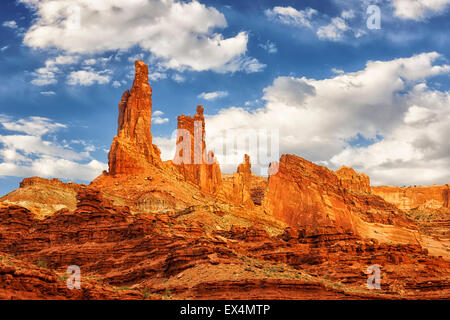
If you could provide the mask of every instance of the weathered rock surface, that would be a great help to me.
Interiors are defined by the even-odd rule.
[[[173,162],[185,179],[199,186],[202,191],[206,193],[213,194],[217,192],[222,182],[220,167],[212,152],[207,151],[205,140],[205,127],[204,110],[203,106],[197,106],[197,113],[192,117],[184,115],[178,116],[177,131],[177,150]]]
[[[342,186],[340,177],[332,171],[324,167],[315,164],[294,155],[283,155],[278,165],[278,172],[274,175],[270,175],[269,182],[265,197],[264,204],[267,212],[284,221],[294,228],[305,226],[312,228],[329,227],[339,227],[348,232],[357,234],[358,214],[354,214],[357,208],[356,196]],[[384,217],[369,217],[367,218],[381,223]],[[385,204],[374,201],[372,205]],[[389,208],[395,212],[395,207]],[[390,212],[382,212],[388,214]]]
[[[450,208],[449,203],[450,185],[442,185],[440,186],[427,186],[407,187],[385,186],[378,186],[370,188],[372,193],[378,195],[387,201],[395,205],[402,210],[408,210],[420,208],[425,209],[429,209]]]
[[[64,299],[72,300],[132,300],[143,299],[144,295],[140,292],[136,290],[119,290],[111,286],[103,284],[93,279],[84,278],[82,282],[82,288],[79,290],[72,290],[67,287],[67,279],[68,275],[62,272],[58,273],[44,267],[40,267],[0,252],[0,300],[66,300]],[[145,296],[149,299],[158,297]]]
[[[358,173],[352,168],[343,166],[339,170],[335,171],[340,180],[340,186],[344,189],[351,192],[358,193],[371,193],[370,184],[370,179],[367,175]]]
[[[47,216],[57,211],[65,208],[72,211],[76,209],[76,195],[82,186],[75,183],[64,183],[57,179],[50,180],[37,177],[26,178],[20,183],[20,187],[16,190],[0,198],[0,202],[3,202],[7,204],[19,205],[28,209],[41,217]]]
[[[346,239],[333,237],[344,232],[338,228],[328,230],[316,229],[312,231],[289,228],[277,236],[272,236],[260,227],[232,225],[228,230],[205,231],[209,220],[185,220],[186,214],[178,217],[167,215],[132,215],[125,207],[115,207],[96,190],[85,188],[77,196],[77,209],[73,212],[64,210],[42,220],[37,220],[31,212],[18,206],[8,206],[0,208],[0,298],[63,299],[115,299],[158,298],[237,299],[247,298],[260,299],[347,299],[439,298],[448,297],[450,292],[449,263],[441,258],[432,257],[418,245],[392,245],[379,243],[375,240],[361,240],[350,233]],[[364,269],[373,264],[381,264],[383,272],[382,291],[371,292],[365,288],[367,277]],[[68,291],[62,277],[68,265],[79,265],[82,273],[82,289]]]
[[[157,146],[152,144],[151,126],[152,106],[152,90],[148,82],[148,68],[143,61],[136,61],[135,66],[135,78],[131,90],[126,90],[119,105],[118,130],[117,134],[114,138],[109,155],[109,172],[111,175],[124,174],[145,174],[151,164],[157,166],[161,165],[160,151]]]

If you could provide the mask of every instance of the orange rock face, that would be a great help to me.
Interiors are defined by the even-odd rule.
[[[372,193],[378,195],[389,202],[404,210],[408,210],[418,208],[427,208],[432,209],[449,208],[449,192],[450,188],[449,185],[443,185],[439,186],[429,186],[407,187],[383,186],[372,187],[371,189]]]
[[[114,138],[109,155],[109,173],[113,175],[120,174],[143,174],[151,164],[158,166],[161,164],[160,151],[157,146],[152,144],[151,126],[152,106],[152,90],[148,82],[148,68],[143,61],[136,61],[135,66],[135,78],[131,90],[126,90],[119,105],[118,130],[117,134]]]
[[[237,169],[237,172],[233,174],[233,189],[231,193],[231,197],[233,202],[237,204],[241,204],[247,207],[252,208],[254,205],[253,201],[251,197],[252,174],[251,170],[250,157],[246,154],[244,157],[244,162],[240,164]]]
[[[31,178],[25,178],[20,184],[20,188],[0,198],[0,202],[4,202],[10,204],[19,205],[32,211],[42,218],[64,208],[71,210],[75,210],[76,206],[76,195],[82,186],[75,183],[64,183],[57,179],[50,180],[37,177],[33,177]]]
[[[343,166],[339,170],[335,171],[340,180],[341,187],[351,192],[358,193],[358,192],[369,193],[371,192],[370,183],[370,179],[367,175],[363,174],[359,174],[352,168]]]
[[[185,179],[199,186],[202,191],[211,194],[216,193],[222,181],[220,167],[215,158],[213,152],[207,152],[205,140],[205,120],[203,114],[204,110],[203,106],[197,106],[197,112],[193,117],[182,115],[178,117],[177,130],[177,150],[173,162]]]
[[[265,197],[264,204],[268,212],[277,218],[284,221],[293,227],[308,226],[313,228],[323,226],[338,226],[349,232],[356,233],[355,219],[349,211],[344,199],[342,189],[339,188],[340,182],[339,177],[325,167],[318,166],[297,156],[289,155],[283,155],[280,160],[277,174],[269,176],[269,182]]]
[[[357,179],[342,179],[342,171],[338,174],[326,168],[315,164],[294,155],[283,155],[279,163],[277,174],[269,176],[269,182],[264,201],[265,211],[295,228],[307,228],[312,234],[318,230],[339,230],[344,233],[361,234],[363,222],[376,222],[384,224],[401,226],[411,229],[417,229],[414,223],[405,217],[395,206],[390,205],[375,195],[359,193],[368,186],[361,183],[361,179],[356,175]],[[345,174],[344,177],[354,177],[354,171],[349,175]]]

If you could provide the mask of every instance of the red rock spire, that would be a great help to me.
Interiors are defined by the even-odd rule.
[[[136,70],[135,77],[131,90],[127,90],[123,93],[121,101],[119,105],[118,130],[117,134],[114,138],[109,155],[109,173],[113,175],[120,174],[144,174],[151,165],[159,166],[161,163],[159,148],[152,144],[151,125],[152,105],[152,90],[148,82],[148,68],[144,62],[136,60],[135,65]]]
[[[206,152],[205,131],[205,127],[204,108],[200,104],[196,109],[197,113],[193,116],[180,115],[178,118],[177,129],[177,149],[174,161],[179,171],[184,175],[185,179],[198,185],[203,192],[210,193],[215,193],[222,182],[220,167],[216,161],[212,152]],[[190,155],[183,154],[185,146],[190,149]]]

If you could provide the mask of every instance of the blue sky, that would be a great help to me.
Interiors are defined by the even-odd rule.
[[[154,119],[152,133],[166,160],[171,158],[176,117],[181,114],[193,114],[197,104],[205,105],[209,146],[214,149],[218,144],[212,139],[228,129],[241,130],[277,129],[280,137],[279,153],[293,153],[333,169],[345,164],[370,175],[374,184],[395,184],[399,185],[445,183],[450,182],[450,133],[449,62],[450,0],[410,1],[404,0],[382,1],[182,1],[101,1],[65,0],[55,6],[51,0],[1,1],[0,23],[0,195],[16,188],[23,177],[35,175],[87,183],[105,168],[107,153],[116,130],[118,103],[124,90],[131,87],[134,58],[142,59],[149,65],[153,99]],[[377,4],[381,14],[381,29],[368,29],[367,7]],[[242,157],[243,149],[234,160],[220,161],[224,171],[232,171]],[[267,164],[253,158],[255,171],[264,170]]]

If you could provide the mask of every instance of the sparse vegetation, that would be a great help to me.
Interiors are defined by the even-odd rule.
[[[164,294],[164,298],[167,299],[172,299],[172,294],[171,292],[167,287]]]
[[[141,292],[143,296],[143,300],[144,300],[148,299],[150,295],[150,291],[146,288],[143,289],[139,291]]]
[[[48,265],[46,261],[42,259],[39,259],[36,264],[38,266],[36,267],[48,269]]]

